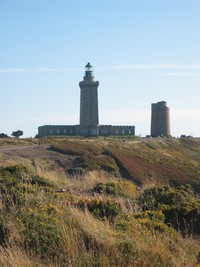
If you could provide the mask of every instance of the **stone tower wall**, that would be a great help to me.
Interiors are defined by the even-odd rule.
[[[80,125],[99,125],[98,105],[98,88],[99,82],[95,81],[83,81],[79,83],[79,84],[81,92],[80,93]]]
[[[170,134],[170,114],[169,109],[166,105],[166,102],[162,101],[161,102],[155,103],[152,104],[151,121],[151,135],[152,137],[165,136],[169,136]]]

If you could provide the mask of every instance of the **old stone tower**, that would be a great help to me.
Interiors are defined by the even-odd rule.
[[[164,101],[160,101],[162,102],[154,103],[151,106],[152,110],[151,111],[151,135],[152,137],[165,136],[169,136],[170,134],[170,120],[169,109],[166,105],[166,102]]]
[[[80,89],[80,126],[97,126],[99,125],[98,104],[98,90],[99,82],[94,80],[93,69],[93,68],[89,62],[85,67],[85,75],[83,79],[84,80],[79,83]]]

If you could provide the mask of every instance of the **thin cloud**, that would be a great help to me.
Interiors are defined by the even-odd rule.
[[[50,72],[72,72],[81,71],[81,69],[75,68],[50,68],[40,67],[42,68],[38,67],[40,68],[10,68],[0,69],[0,73],[33,73]]]
[[[120,65],[112,66],[111,69],[116,70],[123,70],[146,69],[200,69],[200,64],[126,64],[124,65]]]
[[[161,69],[200,69],[200,64],[124,64],[120,65],[117,65],[109,67],[99,68],[95,68],[98,70],[141,70],[150,69],[148,70]],[[59,72],[75,72],[82,71],[82,69],[78,68],[54,68],[42,67],[39,67],[35,68],[4,68],[0,69],[0,73],[30,73]],[[193,73],[185,73],[187,74],[181,73],[164,73],[163,75],[185,76],[187,75],[190,76],[198,76],[200,75],[198,72],[197,74]]]
[[[161,73],[158,75],[163,76],[173,76],[188,77],[200,77],[200,73],[192,72],[173,72],[171,73]]]

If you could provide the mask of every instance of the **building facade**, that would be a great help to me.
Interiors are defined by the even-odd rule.
[[[166,102],[164,101],[160,101],[162,102],[154,103],[151,106],[151,136],[154,137],[162,136],[167,137],[165,136],[170,136],[170,114],[169,107],[166,106]]]
[[[132,126],[123,126],[103,125],[99,125],[98,97],[98,90],[99,82],[94,80],[93,69],[92,65],[89,62],[85,67],[85,74],[82,81],[79,83],[80,91],[80,125],[46,125],[38,127],[38,134],[40,137],[51,136],[100,136],[121,135],[135,135],[135,126],[131,125]]]
[[[40,126],[38,129],[38,133],[40,137],[51,136],[108,136],[113,135],[117,136],[126,135],[135,135],[135,126],[122,126],[104,125],[100,125],[96,127],[87,126],[75,125],[43,125],[45,126]]]

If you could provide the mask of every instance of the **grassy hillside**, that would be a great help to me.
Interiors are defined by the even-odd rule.
[[[199,164],[200,154],[200,140],[174,139],[129,139],[125,140],[114,138],[80,139],[58,138],[45,138],[45,145],[39,146],[38,140],[9,139],[5,141],[0,140],[0,190],[1,194],[0,233],[0,266],[65,266],[78,267],[97,266],[101,267],[109,266],[200,266],[200,200],[199,196],[200,186]]]
[[[125,142],[121,139],[90,139],[86,140],[69,140],[61,141],[53,145],[51,149],[67,154],[80,155],[80,160],[74,165],[73,170],[90,170],[99,169],[111,172],[117,175],[118,174],[142,186],[151,182],[155,184],[164,184],[168,183],[172,185],[179,185],[188,183],[194,187],[197,192],[200,192],[200,139],[145,139],[135,140],[129,139]]]

